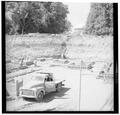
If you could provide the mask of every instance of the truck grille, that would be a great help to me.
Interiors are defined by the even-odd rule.
[[[22,95],[34,96],[34,92],[31,90],[23,89],[22,91]]]

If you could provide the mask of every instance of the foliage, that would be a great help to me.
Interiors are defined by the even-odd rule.
[[[85,29],[85,31],[87,34],[102,35],[112,35],[113,33],[113,4],[111,3],[92,3],[91,6],[90,13],[89,13]]]
[[[6,17],[6,33],[11,34],[20,33],[18,34],[31,33],[37,32],[46,33],[60,33],[69,30],[70,26],[70,22],[68,22],[66,18],[67,16],[68,11],[68,7],[62,3],[60,2],[6,2],[5,7],[6,5],[6,13],[5,11]]]

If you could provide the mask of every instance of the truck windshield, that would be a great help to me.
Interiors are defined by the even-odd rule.
[[[44,78],[41,76],[35,76],[31,78],[33,79],[31,80],[39,81],[43,81]]]

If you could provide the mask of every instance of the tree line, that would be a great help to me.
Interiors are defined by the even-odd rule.
[[[95,35],[113,35],[113,4],[111,3],[91,3],[91,6],[89,14],[87,20],[85,29],[85,33]]]
[[[71,24],[67,19],[67,14],[69,13],[67,5],[65,5],[61,2],[32,2],[34,1],[28,2],[22,2],[18,1],[16,2],[5,2],[5,23],[5,28],[6,34],[21,34],[34,33],[38,32],[39,33],[61,33],[67,31],[71,28]]]

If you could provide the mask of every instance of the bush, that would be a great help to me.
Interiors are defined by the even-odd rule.
[[[34,64],[33,61],[30,61],[25,63],[27,64],[25,65],[29,66]]]

